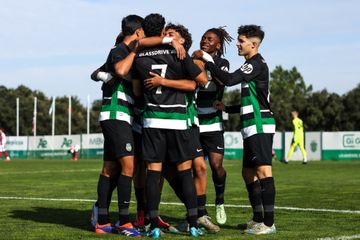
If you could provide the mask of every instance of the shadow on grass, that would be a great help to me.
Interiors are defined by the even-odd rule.
[[[61,225],[88,231],[93,231],[92,227],[90,223],[90,219],[91,211],[89,210],[68,209],[62,208],[35,207],[29,210],[17,210],[11,211],[9,217],[19,219],[25,220],[42,223],[47,223]],[[161,215],[162,219],[174,225],[183,219],[181,219],[172,217],[172,216]],[[117,213],[111,213],[110,215],[113,222],[115,223],[117,220]],[[135,214],[130,214],[130,218],[133,222],[135,219]]]

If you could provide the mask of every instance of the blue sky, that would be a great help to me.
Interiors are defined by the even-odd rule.
[[[48,96],[60,96],[69,95],[78,96],[84,104],[89,93],[92,100],[101,98],[100,84],[90,80],[89,76],[91,72],[103,63],[120,29],[121,18],[129,14],[137,14],[143,16],[153,12],[162,13],[168,22],[180,23],[188,27],[193,36],[193,45],[191,52],[198,48],[200,39],[204,31],[212,27],[225,26],[231,35],[236,39],[238,26],[246,24],[256,24],[262,26],[266,34],[260,51],[266,60],[271,71],[279,64],[288,70],[295,65],[307,84],[313,86],[314,91],[325,89],[342,95],[360,83],[360,16],[357,12],[360,8],[360,0],[332,0],[274,1],[256,0],[252,1],[234,0],[209,1],[197,0],[168,1],[160,0],[153,1],[101,0],[63,0],[59,1],[41,0],[6,0],[1,3],[0,14],[1,29],[0,34],[0,84],[13,89],[21,84],[42,91]],[[230,62],[230,72],[238,68],[244,60],[237,55],[236,40],[227,47],[226,57]]]

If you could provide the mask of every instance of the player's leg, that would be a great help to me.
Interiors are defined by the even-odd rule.
[[[131,125],[126,122],[122,121],[115,121],[114,124],[114,130],[117,134],[116,145],[116,156],[121,169],[118,179],[117,185],[118,199],[118,212],[119,220],[116,225],[118,232],[123,235],[137,237],[142,235],[135,229],[130,221],[129,212],[129,208],[131,196],[131,190],[132,180],[134,172],[134,142]]]
[[[182,187],[182,191],[184,195],[184,203],[187,209],[187,220],[189,224],[190,232],[190,234],[196,236],[201,235],[203,234],[198,227],[197,220],[197,211],[198,213],[197,204],[197,200],[196,191],[192,175],[192,163],[191,159],[186,161],[178,164],[177,167],[178,172],[179,180],[181,183]]]
[[[114,139],[116,139],[116,134],[114,134],[112,122],[108,121],[104,121],[100,123],[103,132],[104,138],[104,161],[103,166],[98,182],[98,189],[97,187],[98,197],[97,202],[94,204],[91,222],[95,228],[95,232],[100,233],[109,233],[114,231],[110,223],[109,214],[109,205],[111,201],[112,192],[116,186],[117,178],[119,171],[118,163],[116,161]]]
[[[292,155],[295,149],[295,147],[299,144],[295,141],[293,140],[295,139],[293,139],[286,159],[285,158],[285,163],[289,163],[288,162]]]
[[[256,174],[255,163],[252,159],[256,158],[256,154],[255,150],[252,146],[257,143],[254,140],[254,136],[244,139],[243,146],[244,146],[242,175],[244,182],[245,182],[249,200],[252,207],[253,216],[252,216],[251,220],[244,224],[240,224],[237,226],[241,229],[245,229],[253,227],[255,224],[263,222],[263,208],[261,194],[261,186]]]
[[[145,197],[145,186],[146,170],[146,166],[144,161],[142,160],[141,155],[141,143],[142,139],[141,137],[141,133],[140,133],[133,131],[135,150],[135,162],[134,183],[135,195],[137,203],[137,208],[136,219],[134,223],[135,228],[136,227],[143,228],[145,227],[144,219],[145,221],[145,212],[146,208]]]
[[[224,206],[224,196],[226,180],[226,172],[223,166],[224,147],[224,143],[223,132],[217,131],[219,132],[213,132],[209,133],[201,134],[201,142],[205,152],[209,158],[209,162],[212,172],[212,177],[215,189],[216,195],[215,203],[216,207],[216,219],[219,224],[225,224],[227,219],[227,218]]]
[[[216,233],[220,231],[220,228],[212,222],[210,217],[208,215],[206,208],[206,186],[207,180],[206,167],[206,163],[203,156],[198,156],[200,157],[196,157],[193,161],[194,181],[197,195],[198,209],[198,217],[197,222],[199,226],[200,227],[204,227],[207,231],[209,233]]]
[[[144,128],[143,131],[142,142],[143,160],[147,162],[147,170],[145,190],[146,192],[147,208],[149,213],[150,223],[150,230],[147,234],[151,237],[155,238],[160,236],[160,231],[158,223],[159,210],[160,196],[160,188],[159,183],[161,175],[162,166],[162,162],[166,156],[167,143],[164,129],[158,129]]]
[[[203,217],[201,216],[207,215],[206,206],[206,190],[207,180],[206,163],[203,156],[197,156],[193,161],[194,181],[195,186],[197,195],[198,207],[198,217]]]
[[[159,228],[158,221],[159,212],[160,194],[160,188],[159,183],[161,175],[162,163],[160,162],[149,162],[147,167],[146,188],[146,195],[150,221],[150,232],[152,235],[157,233],[157,230]],[[151,233],[155,229],[156,233]]]
[[[306,164],[307,162],[307,155],[306,151],[304,147],[304,139],[302,138],[298,140],[298,144],[303,156],[303,164]]]
[[[261,197],[263,208],[264,213],[263,218],[263,223],[256,224],[251,228],[247,228],[244,232],[248,234],[271,234],[277,232],[274,223],[274,215],[275,193],[275,188],[274,179],[272,173],[272,157],[271,157],[273,138],[273,134],[258,134],[251,137],[253,141],[249,142],[250,146],[253,151],[255,155],[252,161],[255,163],[256,175],[259,180],[261,188]]]
[[[95,233],[110,233],[114,231],[111,225],[109,215],[109,202],[110,204],[114,184],[112,184],[116,179],[118,168],[118,164],[114,161],[104,161],[102,171],[99,177],[97,190],[98,194],[98,198],[96,203],[93,207],[92,219],[92,223],[95,228]]]
[[[188,130],[171,130],[167,132],[167,141],[169,145],[167,153],[169,157],[169,160],[175,162],[177,166],[178,176],[182,187],[182,191],[184,198],[184,203],[186,207],[187,211],[187,219],[189,224],[190,230],[189,232],[191,236],[196,236],[204,234],[198,227],[197,222],[198,209],[197,208],[197,196],[193,178],[192,169],[192,160],[189,160],[189,154],[192,148],[190,138],[191,140],[191,132]]]

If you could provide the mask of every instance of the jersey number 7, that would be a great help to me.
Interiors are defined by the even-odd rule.
[[[154,64],[152,65],[151,66],[152,70],[155,70],[160,69],[161,71],[160,76],[163,78],[165,78],[167,68],[167,64]],[[158,86],[156,90],[156,94],[162,94],[162,86]]]

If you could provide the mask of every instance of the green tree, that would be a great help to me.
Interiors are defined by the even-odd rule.
[[[341,123],[342,121],[341,116],[344,109],[342,102],[342,98],[338,94],[332,93],[328,93],[326,89],[318,92],[313,93],[308,99],[308,104],[301,117],[306,125],[306,131],[337,131],[341,130]]]
[[[93,101],[90,114],[90,132],[93,133],[101,133],[102,131],[100,127],[99,121],[98,121],[100,110],[101,110],[102,100],[100,99],[101,100],[97,100]]]
[[[270,100],[272,109],[274,113],[277,126],[277,130],[281,131],[286,130],[292,129],[290,112],[294,110],[298,111],[300,116],[302,116],[307,106],[307,100],[311,93],[312,89],[312,85],[307,86],[303,78],[294,66],[291,70],[284,70],[281,66],[277,66],[274,70],[270,75]]]
[[[342,130],[351,131],[359,131],[360,129],[360,84],[358,84],[356,88],[350,91],[346,94],[343,96],[343,100],[344,110],[342,113],[342,119],[341,126]]]

